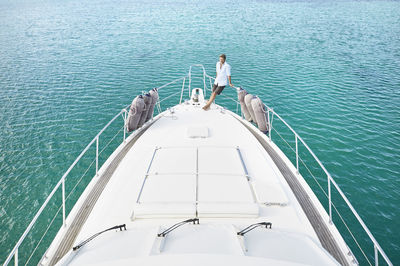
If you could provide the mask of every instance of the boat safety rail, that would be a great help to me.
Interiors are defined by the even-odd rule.
[[[33,218],[32,220],[19,239],[4,263],[7,266],[14,256],[15,265],[18,265],[18,252],[19,248],[26,237],[36,223],[39,217],[47,206],[50,201],[54,196],[59,188],[61,187],[62,193],[62,205],[59,209],[39,241],[40,244],[44,236],[48,231],[54,220],[62,208],[62,216],[63,226],[66,226],[66,200],[70,195],[66,196],[65,189],[65,179],[91,147],[95,144],[96,146],[96,157],[92,163],[96,164],[96,176],[98,176],[99,170],[99,156],[102,151],[99,152],[99,140],[102,133],[121,115],[124,121],[123,131],[123,142],[125,142],[127,133],[126,126],[126,121],[128,116],[130,104],[125,107],[106,124],[100,131],[89,143],[70,166],[57,183]],[[183,93],[185,82],[188,76],[184,76],[167,83],[161,86],[157,87],[158,91],[162,89],[183,80],[182,90],[172,94],[159,100],[156,105],[158,109],[159,113],[161,113],[161,108],[160,103],[180,93],[183,95]],[[39,245],[37,245],[32,252],[28,260],[29,261]],[[84,174],[79,180],[73,189],[74,190],[81,180]],[[121,132],[119,130],[116,135]],[[90,163],[89,169],[92,165]],[[86,173],[88,169],[84,172]]]
[[[95,176],[98,176],[99,172],[99,156],[115,137],[120,133],[122,129],[115,134],[111,141],[99,152],[99,139],[102,134],[118,117],[122,116],[124,122],[123,129],[123,142],[125,142],[127,133],[126,124],[128,116],[130,105],[125,107],[106,124],[100,131],[89,143],[74,161],[56,184],[39,209],[9,254],[3,265],[7,266],[14,257],[14,264],[18,266],[19,260],[18,252],[20,247],[24,240],[37,222],[40,216],[54,196],[59,188],[61,187],[62,193],[62,203],[58,210],[47,227],[44,233],[31,253],[26,263],[28,263],[51,226],[59,213],[62,209],[62,226],[66,227],[66,220],[67,216],[66,211],[66,201],[85,175],[91,166],[95,163],[96,167],[96,172]],[[70,193],[66,197],[65,188],[65,182],[68,175],[87,152],[95,143],[96,147],[96,156],[83,175],[80,177]],[[189,75],[176,79],[161,86],[157,87],[158,91],[180,81],[183,81],[181,90],[167,96],[159,100],[156,104],[159,113],[162,112],[160,104],[174,96],[177,96],[180,92],[180,102],[182,101],[185,84],[187,78],[192,76],[189,71]],[[203,66],[203,77],[205,74],[205,70]],[[189,91],[189,98],[190,96],[190,89]]]
[[[161,103],[171,98],[180,94],[180,99],[179,103],[181,103],[182,102],[183,94],[185,86],[186,80],[188,77],[188,75],[185,76],[177,79],[176,79],[163,85],[159,87],[157,87],[158,93],[162,89],[178,82],[182,80],[183,82],[181,90],[168,95],[168,96],[159,99],[159,100],[156,104],[157,110],[158,108],[158,113],[160,113],[162,112]],[[190,95],[189,96],[190,98]]]
[[[278,114],[271,108],[264,104],[267,110],[269,116],[273,116],[277,117],[280,121],[284,123],[287,128],[293,133],[295,137],[296,152],[296,165],[297,173],[299,173],[299,159],[298,142],[300,141],[318,164],[324,172],[326,176],[328,185],[328,205],[329,223],[333,223],[332,218],[332,208],[333,206],[331,189],[333,184],[337,191],[349,208],[370,239],[374,246],[374,251],[375,265],[378,265],[378,259],[379,261],[378,251],[384,259],[388,265],[392,265],[390,260],[370,231],[360,216],[350,202],[339,186],[327,170],[322,163],[311,149],[306,143],[288,123]],[[269,120],[270,126],[269,137],[271,141],[271,138],[273,117]],[[365,254],[364,255],[368,261],[369,261]],[[335,207],[337,213],[340,214]],[[344,222],[343,218],[341,217],[342,221]],[[357,243],[358,247],[360,248],[359,244]],[[352,234],[353,239],[357,242],[354,238]],[[346,224],[344,225],[348,228]],[[361,250],[363,253],[365,252]]]
[[[99,132],[89,143],[70,166],[57,183],[37,212],[30,223],[25,230],[10,253],[3,265],[8,265],[14,256],[15,265],[18,265],[18,250],[20,246],[37,221],[39,217],[47,206],[49,202],[53,197],[56,193],[61,186],[62,194],[62,226],[66,226],[66,201],[65,188],[65,181],[67,177],[72,170],[91,147],[95,144],[96,146],[96,156],[94,161],[96,162],[96,176],[98,176],[99,170],[99,141],[100,137],[105,130],[118,118],[122,115],[125,124],[126,117],[128,106],[124,108],[107,123]],[[126,135],[126,130],[124,125],[124,134],[123,141],[125,141]],[[52,221],[54,221],[54,217]],[[48,227],[46,231],[47,233]]]
[[[124,108],[107,123],[85,148],[75,160],[57,183],[44,202],[12,250],[3,265],[8,265],[10,261],[14,258],[15,265],[18,265],[18,251],[20,246],[31,230],[44,210],[59,188],[61,187],[62,191],[62,205],[63,221],[62,226],[66,226],[66,210],[65,203],[69,196],[65,196],[65,181],[67,176],[86,153],[95,143],[96,147],[96,156],[94,160],[96,164],[96,177],[99,173],[99,149],[99,139],[102,134],[118,117],[122,116],[124,124],[123,142],[125,142],[127,132],[125,127],[129,110],[129,105]],[[300,141],[319,165],[326,175],[328,186],[329,214],[329,223],[332,223],[332,206],[344,222],[344,220],[332,202],[331,195],[331,187],[334,186],[362,227],[374,245],[375,265],[378,265],[379,254],[382,256],[388,265],[393,265],[383,250],[365,224],[348,199],[344,194],[335,181],[311,149],[305,142],[286,121],[271,108],[265,105],[266,113],[268,117],[269,130],[268,137],[272,142],[272,135],[271,135],[274,117],[278,118],[295,136],[295,141],[296,165],[297,173],[299,173],[299,160],[304,161],[299,157],[298,146],[298,142]],[[180,93],[180,103],[182,102],[186,81],[188,78],[189,99],[191,95],[192,77],[192,67],[200,67],[203,72],[203,76],[204,96],[207,90],[211,91],[213,77],[207,75],[203,65],[194,65],[190,67],[188,75],[172,81],[156,88],[159,90],[183,80],[181,90],[160,99],[156,105],[160,114],[162,112],[160,103]],[[223,94],[220,95],[236,103],[236,113],[239,114],[239,108],[240,102],[233,98]],[[208,89],[206,83],[206,78],[209,78],[210,88]],[[351,236],[355,239],[348,226],[344,223]],[[237,91],[240,88],[234,87]],[[41,242],[44,236],[38,241]],[[364,254],[359,244],[358,246]],[[367,259],[369,263],[368,258],[364,255]],[[48,227],[45,233],[47,233]],[[35,252],[36,247],[33,252]]]
[[[206,82],[205,82],[207,74],[206,75],[206,71],[203,65],[201,64],[194,64],[189,67],[189,71],[188,75],[189,79],[189,83],[188,87],[189,93],[189,99],[191,96],[191,82],[193,78],[192,75],[192,68],[195,67],[200,67],[202,69],[202,73],[203,77],[202,76],[203,83],[203,87],[204,97],[206,97]],[[198,78],[202,79],[199,77],[198,77]]]
[[[372,242],[374,247],[374,253],[375,265],[378,265],[379,258],[378,253],[380,254],[388,265],[393,265],[388,257],[357,212],[339,186],[315,154],[303,139],[299,135],[281,116],[268,106],[264,104],[266,114],[268,118],[269,129],[268,138],[272,141],[272,135],[274,117],[278,118],[293,134],[295,138],[296,169],[299,175],[299,158],[300,160],[298,145],[301,142],[326,175],[328,187],[328,205],[329,223],[332,224],[332,207],[333,207],[359,248],[370,265],[372,265],[347,225],[332,201],[331,190],[332,184],[335,188],[359,223]],[[236,112],[239,116],[239,108],[240,102],[233,98],[223,94],[220,95],[236,103]],[[205,76],[210,79],[210,88],[213,81],[215,78],[208,75]],[[240,87],[232,87],[238,91]],[[317,181],[318,184],[324,193],[324,191]],[[280,137],[285,141],[281,135]]]

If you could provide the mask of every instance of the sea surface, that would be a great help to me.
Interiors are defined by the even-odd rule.
[[[203,64],[210,75],[214,75],[219,53],[225,53],[232,68],[232,80],[235,86],[241,86],[262,99],[293,127],[319,158],[336,181],[394,264],[400,263],[400,1],[272,1],[193,1],[97,0],[89,1],[67,0],[0,0],[0,264],[4,261],[48,195],[77,156],[104,126],[138,94],[186,75],[191,64]],[[49,203],[50,211],[41,215],[38,223],[19,249],[20,264],[36,264],[61,224],[62,214],[58,211],[61,204],[61,190],[57,189],[54,200]],[[95,172],[93,161],[95,150],[93,145],[67,178],[67,213]],[[313,175],[326,192],[326,177],[300,143],[298,152],[310,171],[300,162],[300,170],[325,206],[327,200],[316,184]],[[336,191],[332,189],[334,203],[372,262],[373,246]],[[100,137],[100,165],[122,140],[122,119],[118,118]],[[272,137],[293,161],[294,137],[274,118],[276,125]],[[236,97],[234,89],[228,87],[216,101],[234,110],[237,105],[223,96]],[[343,234],[362,265],[369,265],[349,235]],[[182,81],[160,90],[161,99],[179,91],[182,85]],[[179,94],[160,103],[163,110],[179,101]],[[340,230],[346,230],[335,212],[333,218]],[[48,233],[32,255],[37,243],[51,222]],[[193,73],[200,77],[203,73],[197,67]],[[287,145],[279,136],[289,139]]]

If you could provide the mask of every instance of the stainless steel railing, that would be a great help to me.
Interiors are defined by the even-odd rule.
[[[127,107],[123,109],[108,122],[103,128],[92,140],[85,148],[75,160],[64,174],[55,186],[42,205],[20,238],[4,263],[4,265],[8,265],[8,264],[14,256],[15,265],[18,265],[18,250],[20,246],[37,221],[39,217],[48,204],[55,194],[57,190],[61,187],[62,193],[62,204],[63,222],[63,226],[66,226],[66,210],[65,206],[66,201],[65,192],[65,180],[68,175],[75,166],[91,147],[96,142],[96,176],[98,175],[98,171],[99,167],[98,163],[99,149],[99,140],[102,133],[120,116],[126,112]],[[125,139],[125,129],[124,131],[124,141]]]
[[[99,141],[102,134],[118,117],[122,116],[123,120],[123,138],[122,142],[125,142],[127,133],[126,128],[126,121],[128,113],[128,109],[130,105],[129,105],[124,108],[107,123],[100,131],[89,143],[65,172],[45,200],[15,245],[9,254],[3,265],[7,266],[14,257],[14,264],[19,265],[19,248],[35,224],[37,223],[40,216],[46,208],[53,197],[61,186],[62,202],[61,206],[62,212],[62,226],[65,227],[67,218],[66,211],[66,199],[67,199],[65,191],[65,182],[67,177],[77,164],[92,146],[96,145],[95,168],[95,176],[98,176],[99,172]],[[158,113],[162,113],[161,104],[162,102],[182,92],[179,91],[159,100],[156,105],[158,109]],[[187,76],[177,79],[158,87],[158,90],[162,89],[170,85],[186,79]],[[27,263],[28,263],[32,256],[33,252],[37,250],[37,245],[31,253]],[[44,236],[42,235],[39,241],[40,243]],[[44,234],[48,232],[49,225]],[[182,91],[184,87],[184,83],[183,82]],[[55,218],[51,222],[52,224]]]
[[[378,265],[379,258],[378,253],[380,254],[388,265],[393,265],[388,257],[357,212],[336,182],[315,154],[302,138],[298,134],[282,117],[271,108],[264,104],[267,111],[268,120],[269,126],[269,132],[268,138],[272,141],[273,118],[276,117],[292,132],[295,138],[295,146],[296,164],[297,174],[299,174],[299,159],[298,142],[300,141],[315,160],[326,175],[328,186],[327,191],[328,189],[328,205],[329,223],[333,225],[332,216],[332,207],[334,207],[340,218],[345,225],[348,230],[360,249],[366,259],[370,265],[372,265],[362,249],[355,238],[353,234],[348,227],[343,218],[332,202],[331,183],[335,187],[337,191],[347,205],[370,239],[373,244],[374,250],[374,255],[375,265]],[[236,113],[239,114],[239,108],[240,102],[237,100],[223,94],[220,95],[236,103]],[[209,78],[210,84],[210,88],[214,78],[206,74],[205,77]],[[241,88],[235,87],[233,87],[237,90]]]
[[[332,223],[332,206],[340,216],[340,214],[332,202],[331,193],[331,183],[334,186],[360,224],[372,242],[374,247],[374,253],[375,265],[378,265],[379,253],[388,265],[393,265],[379,244],[343,192],[315,154],[305,142],[289,124],[278,114],[271,108],[265,105],[267,113],[270,128],[268,137],[272,142],[273,118],[276,117],[294,134],[295,139],[296,169],[299,174],[299,161],[298,142],[300,141],[322,169],[326,175],[328,186],[328,199],[329,203],[328,207],[329,219],[328,223]],[[8,265],[10,261],[14,258],[15,265],[18,265],[18,251],[22,243],[37,221],[39,217],[45,209],[61,185],[62,195],[62,200],[63,226],[66,226],[66,210],[65,205],[66,201],[65,190],[65,181],[67,176],[75,166],[92,146],[96,142],[96,172],[95,177],[99,172],[99,139],[102,134],[119,116],[123,116],[123,120],[125,126],[129,105],[121,110],[118,114],[114,116],[92,140],[75,160],[57,183],[40,208],[12,250],[3,265]],[[159,87],[159,90],[183,80],[181,91],[171,94],[164,98],[159,100],[157,104],[158,112],[162,113],[161,103],[172,97],[180,94],[180,98],[179,102],[181,104],[185,88],[186,79],[189,79],[188,84],[189,98],[190,98],[192,82],[192,67],[200,67],[203,72],[203,85],[204,95],[206,95],[206,91],[211,90],[213,77],[207,75],[203,65],[198,64],[190,66],[188,75],[174,80]],[[222,94],[222,96],[236,103],[236,113],[239,114],[239,107],[240,103],[235,99],[226,95]],[[126,127],[123,126],[124,130],[123,137],[123,143],[126,139]],[[207,88],[206,82],[206,78],[209,78],[210,85],[210,89]],[[365,252],[359,247],[363,253]],[[341,218],[343,222],[345,221]],[[368,262],[370,263],[367,257]]]

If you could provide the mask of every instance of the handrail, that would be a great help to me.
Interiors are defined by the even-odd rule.
[[[189,81],[189,87],[188,85],[189,91],[189,98],[191,98],[191,82],[192,76],[191,78],[192,67],[198,67],[202,68],[203,72],[203,87],[204,97],[206,97],[206,92],[205,77],[207,76],[206,71],[203,65],[201,64],[194,64],[189,67],[189,75],[188,73]]]
[[[331,183],[332,183],[341,196],[373,243],[374,244],[375,264],[378,265],[378,250],[388,265],[393,265],[383,250],[366,225],[343,192],[318,158],[311,149],[290,125],[278,114],[271,108],[264,104],[264,105],[267,110],[268,120],[270,125],[269,138],[272,142],[271,136],[272,126],[272,119],[269,119],[270,113],[280,119],[289,130],[294,134],[296,143],[296,162],[297,174],[299,170],[298,159],[298,139],[303,144],[327,176],[328,184],[329,212],[329,223],[332,223],[332,213],[331,209],[332,205],[331,194]],[[99,138],[104,131],[122,114],[125,122],[129,105],[124,108],[106,124],[94,138],[90,142],[75,160],[61,178],[46,199],[10,253],[5,262],[4,265],[8,265],[12,258],[15,257],[15,263],[18,264],[18,249],[49,202],[57,190],[62,184],[63,210],[63,225],[65,226],[66,217],[65,216],[65,179],[74,167],[80,160],[90,147],[96,142],[96,176],[98,173],[98,152]],[[174,80],[157,88],[159,90],[169,85],[177,82],[183,79],[183,83],[181,91],[180,104],[181,102],[187,76],[189,79],[188,86],[190,97],[191,77],[191,70],[193,66],[201,67],[203,71],[204,94],[206,90],[205,80],[207,76],[210,80],[211,85],[211,79],[215,79],[207,74],[203,65],[198,64],[190,66],[188,75]],[[158,102],[158,104],[172,96],[178,95],[175,93]],[[230,97],[226,97],[238,104],[241,103]],[[124,142],[125,140],[125,129],[124,131]],[[232,87],[238,90],[238,87]]]
[[[273,109],[269,107],[264,104],[270,113],[271,112],[283,122],[294,134],[296,138],[296,145],[297,143],[297,139],[301,141],[306,148],[320,166],[327,176],[328,180],[329,205],[329,222],[332,223],[332,215],[331,208],[332,204],[330,186],[330,181],[333,184],[356,218],[373,243],[375,249],[378,249],[382,256],[385,260],[388,265],[393,265],[388,257],[363,221],[348,199],[342,191],[328,171],[326,169],[322,163],[307,144],[305,142],[283,118],[276,113]],[[296,149],[296,161],[298,157],[298,152]],[[298,165],[297,168],[298,171]]]
[[[3,265],[8,265],[14,255],[16,254],[19,247],[22,243],[26,236],[30,231],[40,215],[43,211],[59,187],[63,184],[63,224],[65,227],[65,202],[64,200],[65,196],[64,189],[64,185],[65,179],[74,167],[79,161],[95,141],[97,142],[100,136],[108,126],[124,112],[128,108],[126,107],[120,111],[117,115],[112,118],[92,140],[85,148],[75,160],[61,178],[48,196],[45,201],[32,220],[12,250]]]
[[[298,139],[306,147],[308,151],[316,161],[327,176],[328,182],[328,189],[329,211],[329,223],[333,224],[332,223],[332,210],[331,187],[331,182],[333,184],[356,218],[373,243],[375,252],[375,258],[376,266],[378,261],[376,251],[378,250],[388,265],[393,265],[388,257],[361,218],[348,199],[327,170],[322,163],[311,149],[306,143],[290,125],[278,114],[274,110],[268,106],[264,104],[267,110],[269,117],[269,112],[281,120],[288,129],[294,134],[296,143],[296,164],[297,172],[299,171],[298,160]],[[227,96],[225,97],[237,103],[239,102]],[[214,78],[206,74],[206,77],[210,78],[210,80]],[[237,87],[233,87],[238,91],[241,88]],[[272,125],[270,125],[270,133],[272,130]],[[269,137],[271,141],[271,134]]]
[[[373,243],[375,252],[375,264],[378,265],[377,251],[379,251],[382,256],[388,265],[393,265],[388,257],[361,218],[348,199],[333,178],[315,154],[302,138],[298,134],[282,117],[271,108],[264,104],[266,108],[268,113],[271,112],[275,116],[280,119],[289,130],[295,135],[296,147],[296,156],[297,172],[299,171],[298,160],[298,150],[297,145],[298,139],[306,147],[308,151],[316,161],[327,176],[328,182],[328,188],[329,210],[329,223],[333,224],[332,223],[332,210],[331,187],[331,182],[337,190],[358,221]],[[237,103],[239,102],[227,96],[225,97]],[[216,79],[208,75],[205,76],[211,79]],[[239,91],[240,88],[236,87],[232,87]],[[270,132],[272,131],[272,127],[270,127]],[[272,142],[271,136],[269,137]]]
[[[332,177],[329,174],[329,178],[343,199],[347,204],[359,222],[374,244],[374,250],[378,249],[381,254],[385,260],[388,264],[389,265],[393,265],[388,257],[377,241],[356,211],[348,199]],[[375,256],[375,260],[377,259]]]
[[[159,87],[157,87],[158,90],[163,89],[161,88],[167,87],[167,86],[177,82],[178,81],[186,78],[188,76],[184,76],[184,77],[179,78],[172,81]]]
[[[99,144],[99,139],[102,134],[121,114],[124,120],[124,124],[127,117],[128,109],[130,105],[129,105],[124,108],[107,123],[99,132],[89,143],[74,161],[60,179],[46,199],[24,232],[19,239],[14,247],[9,254],[3,265],[7,266],[14,256],[15,260],[15,264],[18,265],[18,250],[20,246],[32,228],[35,224],[41,214],[58,189],[62,186],[62,197],[63,219],[63,226],[66,226],[65,201],[65,179],[75,166],[86,153],[92,145],[96,142],[96,177],[98,174],[98,162],[99,150],[98,152]],[[176,79],[157,88],[159,90],[181,80],[185,80],[187,76],[185,76],[180,78]],[[159,100],[158,104],[164,100],[171,97],[169,96],[161,100]],[[125,142],[125,137],[126,131],[124,126],[124,140]]]

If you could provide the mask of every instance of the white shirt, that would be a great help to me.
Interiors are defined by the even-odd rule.
[[[228,76],[231,76],[231,67],[225,60],[225,63],[220,68],[220,62],[217,62],[216,67],[217,76],[214,83],[215,84],[219,86],[226,86],[227,84],[227,80]]]

